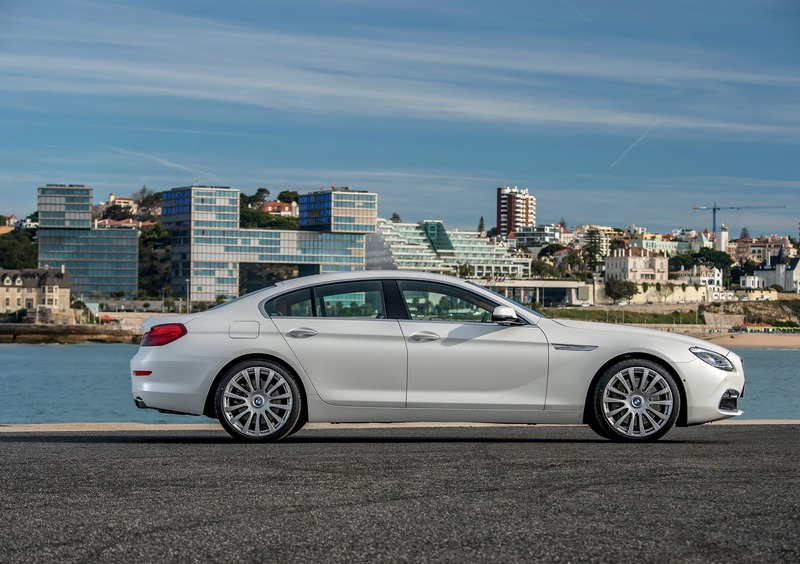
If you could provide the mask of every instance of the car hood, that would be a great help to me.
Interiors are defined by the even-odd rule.
[[[609,335],[618,335],[622,338],[633,340],[643,339],[668,341],[674,344],[683,344],[689,347],[698,346],[728,356],[732,351],[708,341],[677,333],[626,325],[556,319],[549,319],[556,325],[568,329],[573,329],[579,332],[583,339],[590,338],[594,333],[599,338],[607,339]]]

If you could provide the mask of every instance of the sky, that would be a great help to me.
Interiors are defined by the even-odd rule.
[[[113,194],[130,196],[145,186],[157,192],[191,184],[231,186],[251,195],[259,188],[305,192],[335,185],[378,193],[381,218],[397,212],[405,222],[441,218],[449,228],[475,229],[482,215],[488,228],[495,224],[497,186],[526,187],[537,199],[537,222],[641,227],[664,233],[680,227],[711,231],[712,212],[693,207],[718,205],[717,222],[728,226],[733,239],[746,227],[752,236],[775,234],[797,237],[800,218],[800,2],[789,0],[624,0],[529,0],[513,1],[435,0],[157,0],[0,0],[0,214],[24,217],[36,210],[36,187],[49,183],[84,184],[93,188],[95,204]]]

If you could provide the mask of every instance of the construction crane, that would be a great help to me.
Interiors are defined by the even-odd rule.
[[[755,209],[772,209],[783,208],[787,207],[783,205],[779,206],[717,206],[717,202],[714,202],[713,206],[694,206],[692,210],[696,213],[702,210],[712,210],[712,233],[716,233],[716,214],[718,210],[732,210]]]

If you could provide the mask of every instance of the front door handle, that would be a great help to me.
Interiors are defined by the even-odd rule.
[[[414,333],[409,336],[409,340],[416,342],[426,342],[435,341],[440,339],[440,336],[432,332],[426,331],[422,331],[420,332]]]
[[[290,337],[300,339],[304,338],[313,337],[319,333],[317,331],[310,328],[296,328],[288,331],[287,335]]]

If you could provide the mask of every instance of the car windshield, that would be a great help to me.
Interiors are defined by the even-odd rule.
[[[533,315],[537,317],[541,318],[546,316],[517,301],[512,298],[503,295],[489,288],[476,283],[471,281],[467,281],[467,283],[486,291],[505,300],[513,303],[520,308]]]

